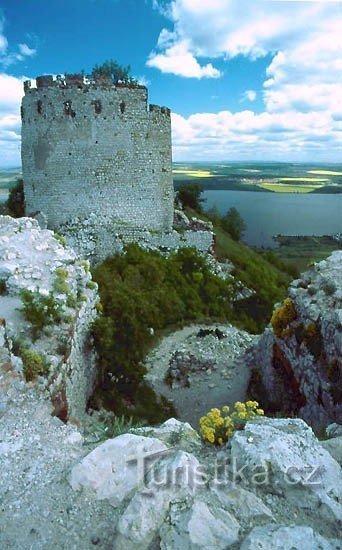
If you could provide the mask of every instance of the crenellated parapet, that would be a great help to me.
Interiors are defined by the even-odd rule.
[[[36,87],[31,87],[31,80],[24,81],[24,89],[25,93],[34,92],[32,91],[56,87],[56,88],[73,89],[87,89],[96,87],[109,89],[116,88],[146,89],[144,85],[120,83],[114,85],[111,79],[104,75],[91,79],[82,74],[68,74],[64,75],[44,75],[36,77]]]

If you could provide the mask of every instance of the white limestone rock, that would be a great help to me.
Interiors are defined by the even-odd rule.
[[[312,527],[302,526],[294,526],[266,525],[268,526],[255,527],[241,545],[241,550],[327,550],[331,550],[339,548],[337,541],[329,541],[313,531]]]
[[[143,480],[144,471],[139,471],[137,459],[146,456],[159,455],[160,452],[167,450],[166,446],[157,439],[138,436],[131,434],[125,434],[113,439],[108,440],[96,448],[77,465],[72,470],[69,482],[74,490],[89,489],[94,492],[97,499],[102,500],[106,499],[114,506],[118,505],[135,491]]]
[[[169,446],[174,447],[180,447],[186,451],[191,451],[202,446],[201,438],[196,430],[194,430],[190,424],[186,422],[181,422],[174,418],[170,418],[159,427],[138,428],[134,432],[134,434],[157,438]]]
[[[337,437],[342,436],[342,424],[334,423],[332,424],[330,424],[326,429],[327,436],[330,438],[334,438]]]
[[[262,500],[253,493],[244,489],[237,485],[232,485],[232,487],[228,487],[217,485],[213,482],[211,485],[211,490],[218,498],[224,509],[235,515],[236,517],[255,521],[269,521],[273,519],[272,511],[264,504]]]
[[[194,455],[180,451],[168,451],[161,459],[153,464],[147,474],[145,484],[133,497],[120,519],[117,529],[118,534],[115,540],[115,550],[147,550],[155,539],[165,519],[172,502],[188,499],[205,485],[200,473],[200,464]]]
[[[341,465],[342,465],[342,436],[332,438],[328,440],[324,441],[321,442],[322,447],[329,452],[332,457]]]
[[[182,503],[176,503],[170,510],[169,520],[165,523],[160,532],[160,546],[161,550],[177,550],[181,548],[183,550],[225,550],[238,541],[240,527],[238,522],[231,514],[215,503],[215,505],[211,505],[203,499],[197,498],[196,497],[189,510],[182,509]]]
[[[331,518],[332,513],[336,519],[342,519],[342,476],[341,469],[336,461],[332,457],[319,443],[309,426],[299,419],[272,419],[264,418],[248,423],[243,431],[235,432],[232,441],[232,458],[239,468],[244,467],[244,475],[250,480],[262,468],[265,473],[265,483],[258,488],[267,492],[276,492],[305,508],[313,509],[321,506],[322,513]]]

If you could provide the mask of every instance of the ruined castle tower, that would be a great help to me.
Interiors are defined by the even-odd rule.
[[[132,88],[122,85],[114,86],[106,77],[89,84],[81,75],[70,75],[63,78],[42,75],[36,79],[37,88],[31,88],[30,80],[24,83],[25,95],[22,102],[22,161],[27,215],[39,212],[46,214],[49,228],[57,229],[74,219],[85,220],[91,215],[99,220],[109,219],[118,225],[161,232],[171,231],[173,219],[173,189],[171,159],[171,133],[170,110],[147,104],[147,89],[142,86]]]

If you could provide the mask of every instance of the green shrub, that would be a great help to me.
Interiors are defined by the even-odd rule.
[[[57,277],[53,283],[53,287],[55,291],[59,294],[63,294],[68,295],[70,291],[70,290],[69,286],[65,280],[58,278]]]
[[[87,281],[86,285],[87,289],[94,290],[97,288],[97,284],[93,281]]]
[[[34,380],[38,376],[46,376],[49,372],[48,364],[43,356],[39,353],[33,350],[25,348],[20,352],[23,363],[23,370],[26,381],[30,381]]]
[[[236,241],[240,241],[247,227],[243,219],[235,207],[231,207],[222,218],[221,221],[222,228],[228,233],[230,234],[232,238]]]
[[[286,296],[289,283],[294,274],[296,279],[298,275],[297,270],[289,269],[277,261],[273,262],[266,252],[253,249],[241,242],[234,241],[222,226],[222,218],[216,209],[212,209],[204,215],[200,215],[202,219],[212,221],[216,237],[215,252],[218,259],[223,260],[228,259],[234,264],[235,268],[233,275],[248,288],[256,292],[248,298],[234,302],[233,309],[233,323],[239,327],[254,333],[261,333],[269,322],[274,308],[274,304],[283,300]],[[194,212],[186,212],[191,216]]]
[[[93,277],[98,284],[104,313],[97,319],[93,330],[95,342],[100,360],[99,362],[103,391],[99,390],[107,408],[112,408],[116,414],[127,414],[127,409],[120,407],[125,400],[134,405],[134,414],[142,415],[151,422],[165,419],[158,414],[163,409],[153,396],[153,392],[143,381],[145,371],[142,362],[153,339],[150,328],[159,331],[171,325],[177,325],[206,318],[228,320],[231,315],[231,301],[232,289],[230,284],[211,273],[204,258],[192,249],[182,249],[166,258],[157,252],[141,250],[137,245],[128,245],[125,255],[118,255],[106,260],[94,270]],[[109,374],[115,378],[115,384],[110,385],[107,378]]]
[[[36,336],[43,331],[44,327],[55,323],[59,323],[64,320],[63,305],[56,301],[52,291],[47,296],[40,294],[38,290],[33,292],[26,289],[23,289],[20,294],[23,306],[21,310],[26,320],[32,324],[34,333]]]
[[[7,294],[7,286],[5,281],[1,280],[0,281],[0,296],[3,296]]]
[[[139,423],[135,423],[132,417],[116,416],[110,412],[102,411],[99,413],[94,413],[91,417],[91,424],[87,431],[89,432],[93,440],[100,441],[117,437],[141,426]]]
[[[23,181],[20,177],[17,181],[16,185],[10,190],[8,199],[6,205],[10,215],[16,218],[24,217],[25,213],[25,205],[24,186]]]
[[[193,209],[200,213],[202,209],[201,203],[205,201],[201,197],[203,190],[201,186],[196,184],[186,183],[179,187],[176,195],[176,199],[181,203],[184,208],[188,207]]]
[[[55,273],[57,277],[58,278],[65,281],[69,278],[69,273],[67,269],[62,267],[58,267],[60,268],[56,268]]]
[[[54,237],[64,249],[67,245],[66,240],[64,237],[56,233],[54,233]]]

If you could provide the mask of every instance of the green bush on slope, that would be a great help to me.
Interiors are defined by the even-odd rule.
[[[145,251],[132,244],[127,247],[126,254],[113,256],[94,270],[93,277],[98,284],[103,308],[103,313],[94,324],[94,334],[96,346],[99,354],[100,380],[97,395],[103,405],[117,414],[132,415],[136,418],[143,418],[150,422],[158,422],[171,413],[169,408],[163,411],[156,401],[153,391],[143,383],[144,369],[142,362],[149,347],[153,340],[153,333],[172,325],[201,320],[205,318],[227,320],[231,317],[231,285],[211,273],[204,259],[192,249],[184,249],[172,254],[167,258],[156,252]]]
[[[210,219],[213,223],[216,236],[215,254],[219,260],[229,259],[234,264],[235,268],[233,275],[247,287],[255,291],[254,296],[235,302],[233,310],[233,322],[242,328],[254,333],[261,333],[269,322],[274,308],[274,304],[283,300],[286,296],[289,283],[296,275],[292,268],[269,260],[273,260],[272,256],[264,255],[264,251],[258,251],[241,242],[236,242],[222,227],[219,213],[213,209],[204,215],[188,209],[187,213],[191,216],[195,215],[200,217],[206,221]]]

